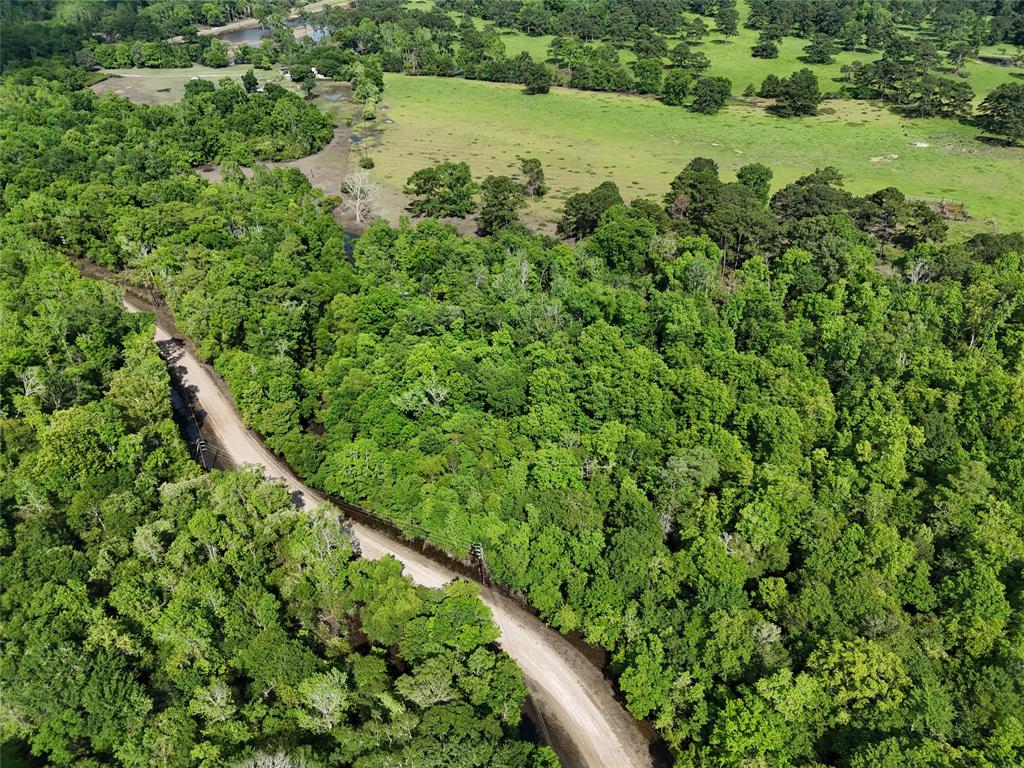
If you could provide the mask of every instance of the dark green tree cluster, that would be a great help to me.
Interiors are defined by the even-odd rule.
[[[920,0],[877,3],[853,2],[812,2],[808,0],[749,0],[749,12],[746,22],[747,27],[782,35],[794,35],[811,40],[816,50],[807,52],[812,57],[826,45],[838,45],[844,50],[854,50],[863,46],[873,50],[880,49],[899,33],[899,26],[917,28],[948,51],[963,43],[975,46],[1000,42],[1024,43],[1024,9],[1017,0],[995,3],[984,0],[966,0],[962,2],[946,2],[942,0]]]
[[[76,55],[76,60],[87,69],[94,67],[111,68],[146,67],[157,68],[172,68],[191,67],[194,61],[201,61],[204,49],[197,45],[174,44],[162,41],[99,43],[94,38],[86,40],[85,45]],[[222,64],[217,56],[218,66],[226,66],[228,62],[225,55]],[[211,38],[206,38],[207,43],[212,45]]]
[[[540,197],[547,191],[541,162],[535,158],[521,160],[521,167],[526,179],[522,182],[507,176],[489,176],[478,185],[473,180],[467,163],[442,163],[416,171],[408,178],[405,190],[406,194],[416,196],[407,209],[417,216],[464,218],[478,211],[478,205],[475,197],[478,191],[482,198],[477,217],[478,233],[488,235],[519,223],[519,211],[527,206],[527,197]]]
[[[7,153],[0,163],[5,198],[8,205],[44,190],[59,179],[64,184],[92,186],[96,192],[88,197],[93,210],[76,212],[84,231],[135,197],[141,184],[168,185],[173,175],[193,165],[228,160],[249,164],[256,160],[285,160],[320,150],[333,136],[332,119],[279,86],[269,83],[262,93],[249,93],[237,83],[226,78],[217,86],[203,79],[188,82],[184,99],[177,104],[145,107],[112,95],[98,97],[87,91],[71,91],[56,84],[34,88],[5,84],[3,120]],[[63,192],[34,196],[32,205],[50,207],[53,212],[68,204],[69,196]],[[189,179],[178,182],[178,197],[187,199],[196,185]]]
[[[171,416],[168,373],[152,342],[152,321],[123,313],[111,288],[81,278],[64,256],[0,223],[0,407],[0,575],[4,625],[0,672],[4,695],[5,763],[20,747],[50,765],[179,766],[350,766],[360,768],[399,764],[525,768],[556,765],[552,754],[515,738],[526,691],[516,666],[493,646],[498,631],[472,585],[456,582],[438,591],[413,586],[396,560],[362,561],[338,512],[330,507],[296,511],[284,486],[268,484],[252,471],[202,474],[189,458]]]
[[[785,78],[770,81],[766,78],[759,93],[764,98],[770,94],[777,100],[772,110],[774,113],[784,117],[815,115],[822,98],[817,77],[811,70],[804,68]]]
[[[395,7],[395,3],[362,3],[350,8],[333,8],[324,14],[326,27],[331,30],[331,42],[318,45],[314,49],[332,49],[376,57],[385,71],[448,77],[460,76],[470,79],[523,84],[528,94],[542,94],[548,91],[553,81],[552,71],[544,62],[534,61],[526,52],[516,57],[508,57],[501,37],[493,28],[479,29],[468,16],[458,23],[449,16],[436,10],[425,11]]]
[[[707,33],[707,26],[699,17],[690,23],[667,3],[661,8],[607,0],[584,0],[568,4],[553,0],[445,0],[433,10],[397,9],[386,3],[363,3],[355,9],[329,12],[338,42],[352,50],[382,55],[388,70],[524,83],[529,93],[543,93],[556,81],[578,89],[658,94],[669,104],[680,104],[693,91],[697,92],[696,111],[714,112],[721,102],[715,77],[691,88],[711,64],[705,52],[693,48]],[[882,52],[879,59],[859,59],[845,66],[848,97],[886,101],[911,116],[960,118],[971,114],[974,93],[962,79],[946,76],[976,54],[981,43],[1018,39],[1017,28],[1024,29],[1024,12],[1006,3],[996,10],[983,1],[954,12],[956,4],[933,0],[911,3],[842,3],[781,0],[753,0],[746,25],[761,32],[751,56],[775,59],[781,37],[792,34],[808,40],[803,59],[811,65],[830,64],[838,50],[861,50],[862,45]],[[515,59],[507,57],[501,36],[495,26],[479,30],[469,14],[532,34],[554,34],[547,59],[559,68],[557,74],[525,54]],[[734,1],[711,2],[697,1],[677,4],[690,11],[714,17],[717,31],[727,37],[735,33],[738,15]],[[622,65],[621,52],[630,48],[636,60],[628,67]],[[666,35],[679,35],[680,42],[669,52]],[[901,34],[898,25],[915,28],[923,34]],[[460,23],[440,11],[465,13]],[[667,55],[671,70],[663,70]]]
[[[624,204],[621,194],[615,182],[605,181],[589,192],[574,194],[567,199],[557,229],[558,233],[566,238],[577,239],[591,234],[596,229],[603,214],[610,208]]]
[[[933,72],[940,59],[937,47],[928,40],[895,35],[888,41],[879,60],[866,62],[858,61],[843,67],[850,84],[846,90],[855,98],[879,99],[893,104],[896,108],[915,116],[961,117],[972,113],[973,88],[963,81],[938,75]]]
[[[442,163],[418,170],[411,175],[406,183],[405,193],[417,197],[410,205],[410,211],[418,216],[445,217],[464,217],[474,212],[477,206],[474,197],[479,188],[473,181],[468,163],[460,163]]]
[[[265,21],[286,16],[291,3],[287,0],[216,0],[137,0],[131,4],[95,2],[91,0],[65,0],[59,3],[4,0],[0,7],[4,28],[4,45],[0,47],[0,62],[6,68],[9,63],[58,55],[70,55],[80,51],[83,41],[91,40],[88,46],[126,43],[129,55],[136,56],[139,50],[134,45],[149,46],[147,56],[155,58],[158,42],[183,34],[198,52],[212,43],[195,37],[195,24],[216,26],[255,14]],[[158,56],[168,56],[166,66],[188,66],[179,62],[181,46],[170,46],[176,49],[173,53],[163,52]]]
[[[1024,142],[1024,83],[1009,83],[997,87],[985,98],[979,108],[978,122],[981,127],[988,132],[1004,138],[1011,146]]]
[[[573,36],[587,40],[598,38],[621,41],[642,39],[652,31],[664,35],[676,34],[683,29],[685,22],[682,12],[687,9],[687,0],[578,0],[572,3],[561,0],[438,0],[435,5],[440,10],[478,16],[504,27],[519,29],[530,35],[550,35]]]
[[[567,37],[555,37],[549,47],[549,58],[568,74],[568,85],[574,88],[599,91],[630,91],[635,87],[634,78],[626,68],[621,64],[619,50],[613,44],[588,44],[577,38]],[[636,78],[644,78],[645,62],[655,62],[659,73],[661,68],[660,59],[648,59],[640,59],[640,72],[635,72]],[[647,74],[646,79],[651,80],[652,76]]]

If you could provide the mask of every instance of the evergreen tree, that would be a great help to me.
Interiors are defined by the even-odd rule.
[[[834,41],[827,35],[819,33],[814,35],[810,43],[804,47],[805,59],[808,63],[817,64],[829,64],[833,62],[836,49]]]
[[[798,71],[782,81],[776,104],[774,108],[775,113],[784,117],[815,115],[822,99],[817,76],[807,68]]]
[[[738,28],[739,14],[737,9],[735,0],[718,0],[715,16],[716,29],[722,34],[728,36],[735,36],[738,32]]]
[[[508,176],[488,176],[481,185],[482,205],[477,219],[478,229],[481,234],[492,234],[517,222],[519,210],[526,206],[526,202],[523,187]]]
[[[978,124],[988,132],[1004,138],[1009,144],[1014,145],[1024,142],[1024,83],[1007,83],[999,86],[986,96],[979,107]]]
[[[241,79],[244,87],[247,93],[255,93],[259,84],[252,68],[249,68],[243,75]]]
[[[694,99],[691,107],[694,111],[706,114],[712,114],[724,107],[731,94],[731,81],[724,77],[701,77],[695,83],[692,91]]]

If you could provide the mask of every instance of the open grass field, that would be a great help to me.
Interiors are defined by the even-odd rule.
[[[996,227],[1000,230],[1024,228],[1024,151],[979,142],[976,130],[945,119],[908,120],[865,102],[835,101],[827,103],[819,117],[783,120],[769,115],[754,100],[739,102],[714,116],[699,115],[646,98],[555,89],[548,96],[528,97],[516,86],[451,79],[387,75],[385,101],[392,124],[381,124],[379,135],[369,144],[376,163],[375,178],[397,190],[414,170],[444,160],[467,160],[476,177],[517,172],[519,156],[537,156],[543,163],[552,192],[530,210],[530,221],[552,227],[565,198],[576,191],[588,190],[607,178],[616,181],[626,198],[662,196],[674,175],[695,155],[715,158],[727,179],[743,164],[760,161],[774,168],[776,188],[821,166],[834,165],[846,176],[848,189],[860,194],[895,185],[909,195],[963,200],[973,220],[954,226],[960,234]]]
[[[878,52],[838,52],[833,63],[826,65],[808,64],[802,60],[806,40],[793,37],[785,37],[778,43],[779,57],[769,60],[753,58],[750,53],[760,33],[742,26],[748,14],[747,4],[741,0],[737,6],[740,13],[740,27],[736,36],[728,37],[718,34],[710,20],[704,19],[711,28],[710,34],[695,49],[704,53],[711,63],[710,74],[727,77],[732,81],[733,95],[739,95],[751,83],[757,87],[768,74],[785,77],[802,68],[809,68],[820,78],[823,92],[834,91],[840,88],[841,67],[858,60],[878,59]],[[962,69],[965,81],[974,89],[977,103],[999,84],[1024,79],[1024,68],[1003,66],[973,60],[965,63]],[[499,29],[508,55],[515,56],[524,51],[537,60],[545,60],[553,35],[531,36],[515,30]],[[433,6],[433,0],[410,0],[405,4],[411,8],[427,9]],[[988,46],[980,52],[989,55],[1006,54],[1005,46]],[[636,59],[630,50],[621,50],[620,59],[627,64]],[[484,27],[488,22],[476,18],[477,27]],[[668,38],[670,47],[679,41],[675,38]],[[697,18],[695,14],[684,14],[690,19]]]
[[[819,117],[784,120],[766,114],[756,100],[740,100],[717,115],[705,116],[666,106],[647,98],[556,89],[546,96],[528,98],[519,87],[462,80],[388,75],[381,120],[352,128],[377,163],[372,175],[385,185],[387,217],[395,221],[405,201],[400,189],[415,169],[446,159],[468,161],[476,176],[516,173],[520,156],[537,156],[543,163],[552,192],[528,210],[527,221],[546,231],[552,231],[566,197],[610,178],[618,183],[625,197],[660,198],[679,169],[695,155],[715,158],[727,179],[743,164],[760,161],[774,168],[776,188],[820,166],[832,164],[844,173],[850,190],[861,194],[892,185],[914,196],[964,200],[972,220],[952,225],[954,234],[964,235],[995,227],[1002,231],[1024,228],[1024,151],[979,142],[976,130],[949,120],[905,120],[889,111],[863,102],[829,101]],[[116,70],[111,78],[92,87],[99,92],[112,91],[143,103],[166,103],[179,100],[190,77],[240,77],[247,67],[195,68]],[[352,111],[341,84],[319,83],[317,105],[335,114],[339,126]],[[347,164],[348,145],[337,141],[319,158],[331,194],[336,194],[334,180]],[[276,70],[256,75],[293,87]]]

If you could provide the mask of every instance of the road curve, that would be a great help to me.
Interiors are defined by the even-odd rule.
[[[615,699],[611,687],[601,674],[572,644],[533,615],[483,588],[480,596],[489,607],[501,632],[499,643],[525,674],[527,686],[549,729],[556,732],[556,742],[566,741],[575,755],[566,755],[566,762],[578,761],[587,768],[650,768],[652,763],[646,741],[637,724]],[[154,338],[166,356],[173,347],[173,362],[179,373],[179,379],[204,413],[203,430],[215,438],[231,464],[261,466],[268,478],[284,482],[301,506],[312,507],[324,502],[324,498],[304,484],[245,427],[231,400],[200,361],[157,317]],[[393,554],[416,584],[438,588],[457,577],[455,573],[375,530],[353,521],[353,527],[363,556],[374,559]],[[124,305],[134,313],[140,309],[125,298]]]

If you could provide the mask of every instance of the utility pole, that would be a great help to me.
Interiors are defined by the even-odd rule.
[[[481,582],[487,589],[491,600],[498,603],[500,595],[496,594],[491,584],[490,575],[485,559],[485,552],[482,543],[475,542],[470,545],[469,552],[470,561],[476,564],[479,569]],[[527,701],[528,714],[533,716],[532,720],[540,731],[541,739],[544,744],[551,746],[552,740],[543,714],[533,698],[533,692],[528,687],[529,694]]]
[[[485,584],[490,584],[489,571],[486,565],[484,549],[481,543],[477,542],[470,545],[470,557],[471,561],[475,562],[479,568],[481,581]]]
[[[206,459],[206,452],[208,445],[206,441],[200,436],[195,442],[195,448],[197,457],[201,464],[205,470],[209,469]]]

